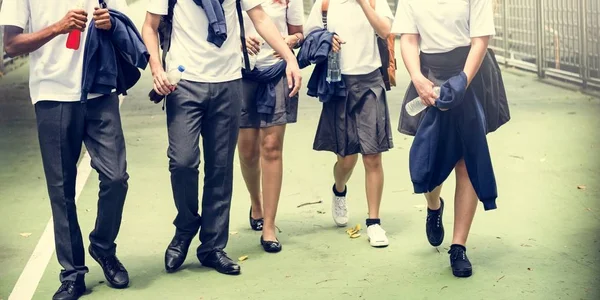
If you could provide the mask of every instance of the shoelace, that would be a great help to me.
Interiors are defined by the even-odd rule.
[[[121,272],[125,271],[125,268],[124,267],[118,259],[114,256],[109,256],[104,258],[103,257],[104,263],[104,264],[108,270],[112,272],[121,271]]]
[[[347,211],[345,200],[345,198],[341,197],[336,197],[336,210],[343,215],[345,215]]]
[[[466,252],[461,249],[456,249],[451,251],[451,258],[454,262],[455,261],[460,258],[459,257],[463,260],[467,260],[466,257]]]
[[[433,216],[434,215],[436,215],[436,227],[440,227],[441,219],[441,215],[438,210],[438,212],[428,214],[427,216],[427,220],[428,224]]]
[[[62,283],[57,292],[58,293],[65,291],[70,294],[74,294],[75,284],[75,282],[71,281],[66,281]]]

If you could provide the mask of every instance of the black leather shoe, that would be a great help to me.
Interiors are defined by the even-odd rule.
[[[172,273],[178,270],[185,261],[187,256],[190,245],[193,238],[184,238],[175,236],[172,240],[167,249],[165,255],[165,268],[168,273]]]
[[[261,235],[260,242],[264,250],[265,251],[269,253],[276,253],[281,251],[282,250],[282,246],[280,242],[278,241],[265,241],[263,238]]]
[[[89,252],[93,259],[98,262],[103,270],[106,279],[109,284],[113,287],[119,289],[126,288],[129,284],[129,276],[127,271],[116,256],[117,255],[112,255],[102,256],[94,250],[94,249],[90,244]]]
[[[257,219],[253,219],[252,216],[252,207],[250,207],[250,212],[249,217],[250,227],[255,231],[262,231],[264,223],[264,218]]]
[[[442,220],[444,208],[444,203],[443,199],[440,199],[440,208],[437,210],[432,210],[428,208],[427,209],[426,228],[426,232],[427,238],[430,244],[435,247],[439,246],[443,243],[444,235],[445,234]]]
[[[86,289],[85,284],[83,280],[73,281],[68,280],[63,282],[59,288],[53,296],[52,300],[74,300],[78,299],[85,293]]]
[[[241,273],[241,269],[239,265],[235,263],[229,258],[225,252],[221,250],[217,250],[209,254],[204,260],[200,260],[202,265],[208,267],[213,268],[219,272],[224,274],[231,275],[238,275]]]
[[[466,254],[466,250],[465,246],[453,244],[448,252],[450,255],[450,262],[452,270],[454,276],[459,277],[470,277],[472,274],[472,266]]]

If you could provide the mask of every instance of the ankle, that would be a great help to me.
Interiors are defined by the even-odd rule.
[[[366,226],[368,227],[372,225],[381,225],[381,220],[378,218],[370,218],[366,219]]]
[[[347,190],[347,186],[344,185],[343,189],[340,189],[338,185],[336,184],[334,184],[333,188],[333,192],[336,196],[341,197],[342,197],[346,196]]]
[[[436,211],[440,209],[442,205],[442,201],[439,197],[437,201],[428,201],[427,204],[428,209],[432,211]]]

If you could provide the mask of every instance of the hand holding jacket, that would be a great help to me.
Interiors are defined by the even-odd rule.
[[[441,110],[446,110],[454,108],[458,106],[463,102],[467,89],[467,77],[465,73],[461,72],[460,74],[452,77],[442,84],[440,88],[440,93],[439,97],[436,101],[436,107]]]

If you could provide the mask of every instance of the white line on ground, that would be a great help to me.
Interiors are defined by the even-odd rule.
[[[52,256],[55,248],[53,230],[53,219],[50,218],[34,250],[7,300],[28,300],[32,298]],[[91,164],[91,159],[89,155],[86,151],[77,169],[75,202],[77,202],[82,191],[92,171]],[[123,102],[125,97],[120,96],[120,107]]]

